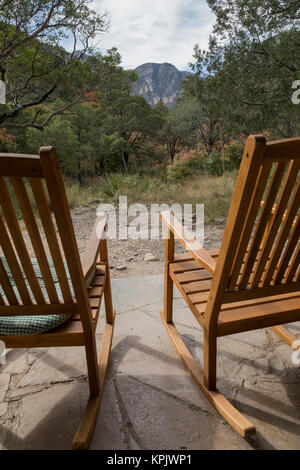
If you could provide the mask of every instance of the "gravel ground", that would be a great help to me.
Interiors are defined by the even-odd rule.
[[[161,240],[108,240],[111,271],[111,278],[123,277],[127,277],[145,274],[155,274],[163,271],[164,250],[164,242]],[[87,240],[96,218],[96,211],[90,208],[84,207],[71,209],[72,218],[80,253],[84,252]],[[212,225],[212,224],[205,226],[205,240],[204,247],[207,249],[219,248],[221,242],[224,230],[224,220],[219,223]],[[176,252],[184,252],[181,246],[177,241],[176,246]]]

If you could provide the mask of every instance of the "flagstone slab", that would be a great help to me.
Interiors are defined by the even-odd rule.
[[[14,421],[7,431],[5,443],[5,448],[13,450],[24,450],[28,449],[39,450],[70,449],[75,432],[79,423],[80,411],[85,404],[88,397],[88,387],[86,383],[78,383],[74,384],[57,384],[41,391],[24,397],[19,402],[16,408]]]
[[[244,387],[238,396],[239,405],[242,412],[246,413],[256,427],[257,431],[256,441],[259,448],[282,450],[300,450],[300,396],[299,392],[300,382],[294,383],[283,383],[279,381],[259,379],[259,380],[251,378],[245,381]]]
[[[5,373],[1,373],[0,376],[0,403],[4,401],[6,394],[9,388],[10,379],[10,375]]]
[[[117,379],[117,385],[126,407],[133,435],[138,441],[140,447],[144,449],[166,449],[179,450],[184,448],[191,449],[250,449],[249,444],[234,432],[229,426],[224,424],[221,420],[196,407],[191,407],[189,403],[182,400],[177,399],[140,381],[125,375],[120,375]]]

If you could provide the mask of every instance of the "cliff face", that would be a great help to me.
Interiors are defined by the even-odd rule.
[[[160,64],[152,63],[148,63],[140,66],[135,69],[139,75],[139,79],[133,84],[132,91],[132,95],[139,95],[146,99],[147,102],[151,105],[155,105],[161,98],[167,106],[171,107],[179,96],[181,89],[182,80],[188,75],[188,72],[184,72],[178,71],[174,65],[167,63]]]

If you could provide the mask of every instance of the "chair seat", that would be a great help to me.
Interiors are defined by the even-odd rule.
[[[71,315],[72,314],[46,315],[36,315],[32,316],[28,315],[8,317],[6,316],[0,317],[0,335],[5,336],[20,336],[35,335],[45,333],[58,327],[70,319]],[[43,280],[38,263],[36,259],[32,259],[31,261],[40,286],[46,300],[48,300],[48,295]],[[62,294],[53,262],[50,258],[48,262],[58,296],[59,300],[63,300]],[[5,268],[7,274],[15,292],[17,299],[20,300],[20,296],[15,284],[15,282],[4,256],[0,258]],[[65,264],[66,273],[69,283],[72,295],[74,295],[69,272],[67,265]],[[3,290],[0,284],[0,293],[6,301],[6,298]],[[95,273],[93,271],[91,278],[88,280],[87,285],[89,285]],[[26,284],[30,293],[30,287],[26,278]],[[24,276],[24,271],[20,265],[23,274]],[[32,293],[31,296],[33,298]]]
[[[217,335],[222,336],[257,329],[257,324],[261,328],[292,322],[300,320],[300,291],[247,300],[225,303],[222,305],[217,326]],[[175,263],[170,263],[170,275],[189,307],[192,311],[202,327],[204,326],[204,316],[209,293],[212,281],[212,275],[204,269],[189,255],[175,255]],[[207,252],[214,258],[218,258],[218,250],[211,250]]]
[[[7,348],[41,347],[47,347],[51,346],[55,343],[56,346],[64,346],[69,344],[71,346],[83,346],[85,343],[84,333],[82,324],[79,313],[71,315],[61,324],[53,329],[47,331],[42,334],[38,333],[24,336],[5,336],[0,334],[0,340],[4,341]],[[95,272],[88,281],[88,294],[92,318],[95,327],[96,329],[100,311],[102,297],[106,281],[106,265],[101,264],[97,264]]]

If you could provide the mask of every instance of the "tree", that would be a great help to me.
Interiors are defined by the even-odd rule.
[[[7,92],[7,106],[0,105],[0,127],[11,128],[23,128],[32,127],[43,130],[55,116],[62,113],[80,101],[88,99],[88,94],[94,87],[96,83],[106,77],[110,65],[114,64],[117,58],[115,49],[106,58],[94,52],[93,41],[98,33],[106,32],[108,25],[108,16],[106,12],[101,15],[88,8],[91,0],[0,0],[0,79],[6,82]],[[60,107],[53,110],[41,119],[40,104],[55,102],[60,103]],[[63,40],[73,43],[73,49],[72,53],[68,53],[60,46]]]
[[[300,40],[299,22],[300,16],[299,2],[295,1],[267,0],[263,2],[256,0],[243,1],[239,0],[207,0],[217,19],[207,52],[195,47],[195,69],[201,69],[205,75],[206,69],[216,86],[208,96],[211,100],[216,97],[216,90],[223,95],[223,100],[218,100],[223,116],[224,127],[229,132],[239,134],[260,133],[267,130],[272,137],[290,137],[299,133],[299,108],[292,104],[292,83],[299,77],[300,61],[298,51]]]
[[[56,119],[52,121],[42,133],[38,130],[33,128],[28,128],[26,131],[26,140],[27,148],[30,153],[36,153],[41,145],[47,146],[48,145],[52,145],[55,141],[55,146],[57,150],[60,161],[60,165],[63,171],[66,175],[78,178],[80,173],[80,163],[82,156],[81,149],[79,149],[79,144],[76,133],[76,130],[70,121],[61,115],[56,117]]]
[[[162,103],[157,103],[157,109],[160,113],[162,118],[163,124],[160,134],[160,141],[165,144],[167,150],[171,161],[173,162],[176,155],[185,147],[190,147],[196,143],[196,134],[193,120],[194,112],[194,102],[186,99],[178,102],[175,108],[170,110]]]
[[[105,146],[112,149],[112,155],[114,159],[119,155],[119,164],[124,166],[127,172],[130,155],[135,154],[139,159],[147,152],[147,146],[150,140],[155,138],[161,126],[161,117],[156,108],[152,108],[143,97],[130,95],[132,81],[136,79],[136,74],[128,71],[123,71],[119,74],[119,78],[114,86],[105,93],[101,94],[100,101],[101,105],[99,111],[98,120],[100,123],[100,132],[109,138],[102,137],[102,145],[105,141]]]
[[[212,153],[216,144],[219,140],[222,133],[223,135],[224,107],[224,98],[222,94],[219,77],[211,67],[211,59],[206,53],[195,46],[195,52],[196,64],[191,64],[195,74],[187,76],[183,83],[183,89],[182,94],[179,100],[185,107],[190,117],[192,127],[197,136],[198,141],[202,143],[206,152],[208,155]]]

